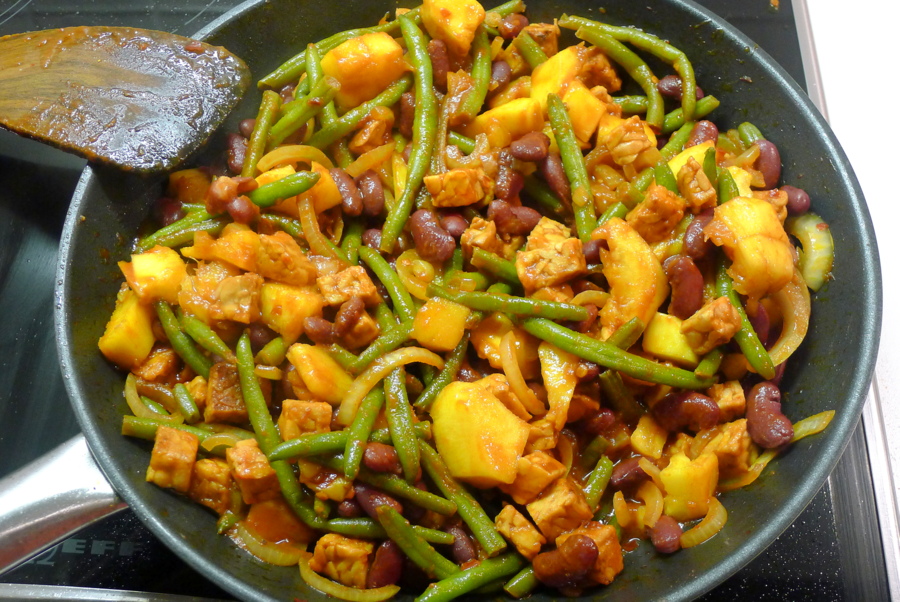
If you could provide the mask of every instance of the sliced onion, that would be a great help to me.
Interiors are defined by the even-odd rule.
[[[599,309],[603,308],[610,298],[610,294],[608,292],[599,290],[584,290],[573,297],[571,304],[580,306],[591,305],[595,305]]]
[[[346,260],[338,255],[330,243],[325,235],[321,232],[312,199],[308,196],[302,195],[298,199],[298,210],[304,237],[307,241],[313,253],[319,255],[340,261],[346,265]]]
[[[576,440],[574,433],[567,429],[563,429],[558,438],[556,448],[558,452],[560,462],[566,467],[566,475],[570,473],[572,468],[575,455]]]
[[[422,300],[428,300],[427,287],[435,278],[437,271],[433,264],[421,258],[414,249],[408,249],[398,256],[395,263],[398,276],[411,295]]]
[[[244,545],[247,550],[262,561],[278,566],[292,566],[298,564],[305,550],[290,543],[284,542],[278,543],[266,541],[246,525],[246,521],[239,521],[236,526],[236,536]]]
[[[287,164],[294,164],[302,162],[310,166],[313,161],[321,164],[328,169],[332,169],[335,166],[325,153],[315,147],[304,145],[287,145],[276,148],[259,159],[257,166],[260,172],[265,172],[275,167]]]
[[[640,486],[635,494],[638,499],[644,502],[645,506],[645,511],[643,517],[644,526],[652,528],[662,514],[664,505],[664,498],[659,488],[651,481],[644,481]]]
[[[744,474],[719,482],[717,489],[720,492],[725,492],[744,487],[754,482],[760,475],[767,465],[778,453],[778,449],[769,449],[759,455],[752,465]]]
[[[380,602],[390,599],[399,592],[400,587],[396,585],[390,585],[369,589],[358,589],[335,582],[318,574],[309,567],[310,553],[302,553],[299,562],[299,569],[301,576],[306,584],[326,594],[342,600],[353,602]]]
[[[133,373],[129,373],[126,379],[124,389],[124,394],[126,402],[133,414],[139,418],[147,418],[169,422],[177,424],[183,423],[183,417],[179,414],[168,414],[157,412],[145,404],[138,393],[136,384],[137,380]]]
[[[808,436],[816,434],[821,432],[829,425],[835,414],[835,410],[829,410],[808,417],[793,424],[794,434],[791,440],[791,443],[795,442]]]
[[[372,388],[387,376],[392,370],[410,363],[420,362],[433,366],[440,370],[444,365],[443,359],[438,355],[426,349],[419,347],[407,347],[392,351],[377,359],[361,374],[354,380],[342,401],[336,417],[339,424],[346,426],[351,424],[356,414],[362,399],[370,392]]]
[[[727,521],[727,512],[725,508],[717,498],[714,497],[710,499],[709,508],[707,514],[697,525],[683,533],[680,540],[682,548],[689,548],[700,544],[710,539],[722,529]]]
[[[613,497],[613,507],[617,523],[623,529],[628,527],[632,521],[632,511],[624,497],[624,494],[620,491],[616,491]]]
[[[380,166],[391,158],[393,153],[395,142],[391,142],[375,148],[362,154],[349,165],[345,169],[346,173],[355,179],[368,170],[377,171]]]
[[[808,288],[799,271],[795,267],[793,280],[780,290],[771,296],[781,311],[784,323],[781,336],[770,350],[770,356],[775,367],[787,360],[800,345],[805,337],[808,329],[810,314],[810,298]]]
[[[662,493],[666,490],[660,476],[660,469],[652,462],[645,457],[641,457],[638,462],[640,467],[651,479],[656,486]]]
[[[204,438],[200,444],[201,447],[205,450],[211,452],[218,447],[222,447],[229,448],[233,446],[242,439],[233,433],[222,432],[210,435]]]
[[[280,380],[283,374],[281,369],[276,366],[270,366],[261,364],[257,364],[254,369],[254,373],[256,376],[270,380]]]
[[[501,339],[499,347],[501,365],[511,389],[528,413],[534,415],[542,415],[547,411],[533,391],[527,385],[518,362],[516,347],[516,335],[514,330],[509,330]],[[530,416],[524,420],[529,420]]]

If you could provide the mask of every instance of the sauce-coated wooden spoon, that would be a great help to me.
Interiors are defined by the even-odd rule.
[[[0,37],[0,126],[95,161],[141,172],[169,170],[199,147],[229,114],[249,85],[250,73],[244,62],[224,49],[165,32],[121,27],[74,27]]]

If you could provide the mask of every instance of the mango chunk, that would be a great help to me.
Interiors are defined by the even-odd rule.
[[[281,335],[287,345],[296,341],[304,331],[304,320],[309,317],[321,317],[323,308],[325,304],[324,299],[314,286],[306,286],[300,287],[278,283],[268,282],[263,284],[260,290],[260,309],[262,320],[265,324]]]
[[[572,124],[575,135],[580,142],[585,144],[589,143],[596,130],[602,116],[606,111],[606,105],[589,91],[581,80],[575,79],[566,86],[562,99],[566,105]]]
[[[336,103],[340,109],[352,108],[375,97],[407,70],[408,66],[403,58],[403,49],[389,34],[382,32],[375,32],[349,39],[324,55],[321,61],[323,75],[333,77],[342,85],[335,98]]]
[[[508,146],[513,141],[532,131],[540,131],[544,124],[542,104],[532,94],[532,98],[517,98],[495,108],[490,109],[479,115],[465,127],[464,132],[467,136],[474,137],[480,134],[486,134],[490,146],[497,148]]]
[[[440,393],[431,408],[434,437],[438,451],[444,459],[452,475],[477,487],[485,488],[512,483],[516,478],[518,460],[525,448],[529,431],[527,423],[516,416],[493,394],[486,378],[473,383],[453,382]]]
[[[673,362],[682,366],[693,369],[700,360],[689,343],[687,337],[681,330],[683,321],[675,316],[657,312],[647,326],[643,335],[643,347],[644,351],[660,359]]]
[[[718,480],[718,459],[714,453],[703,453],[694,460],[690,460],[685,454],[679,452],[672,456],[667,467],[660,472],[660,478],[665,486],[664,513],[679,521],[685,521],[700,518],[707,514],[710,499],[714,494]]]
[[[450,351],[455,348],[464,335],[466,323],[471,313],[469,308],[454,302],[439,298],[431,298],[418,311],[413,322],[411,336],[428,349],[435,351]]]
[[[640,418],[636,427],[630,438],[631,445],[634,450],[640,454],[655,459],[660,459],[669,433],[657,423],[650,414],[644,414]]]
[[[336,362],[327,351],[322,348],[306,344],[296,343],[288,349],[287,358],[300,374],[305,385],[316,398],[327,402],[334,406],[339,405],[353,382],[353,377]]]
[[[542,112],[546,110],[548,93],[560,94],[563,88],[575,79],[583,66],[583,55],[585,51],[584,46],[571,46],[559,52],[533,70],[531,78],[531,98],[539,103]]]
[[[332,208],[340,204],[342,200],[341,194],[327,168],[317,162],[313,161],[311,165],[311,171],[318,173],[320,177],[314,186],[302,194],[301,198],[310,198],[317,214]]]
[[[686,148],[669,160],[668,165],[673,174],[677,175],[683,166],[692,158],[702,166],[706,152],[715,146],[712,141],[704,141],[706,142]]]
[[[166,193],[168,196],[182,203],[195,204],[200,204],[204,203],[206,193],[211,183],[211,176],[207,171],[195,168],[176,171],[169,175]]]
[[[106,358],[125,370],[130,370],[139,365],[149,356],[155,342],[155,338],[152,328],[155,312],[151,306],[142,304],[134,290],[126,288],[118,292],[115,308],[98,343],[99,348]]]
[[[132,262],[119,262],[118,265],[124,275],[129,286],[138,296],[142,303],[148,304],[161,299],[169,303],[176,303],[181,283],[186,274],[186,267],[184,262],[176,251],[167,247],[157,245],[145,252],[131,255]]]
[[[467,55],[478,27],[485,19],[485,10],[477,0],[425,0],[422,5],[421,15],[423,24],[431,37],[443,41],[446,45],[451,54],[461,57]]]

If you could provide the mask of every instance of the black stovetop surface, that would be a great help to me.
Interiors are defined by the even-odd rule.
[[[0,304],[0,477],[16,469],[79,432],[78,425],[68,404],[56,353],[53,324],[54,284],[58,243],[67,207],[84,162],[0,130]],[[752,563],[702,599],[711,601],[751,598],[758,600],[888,600],[884,561],[878,530],[868,459],[860,426],[832,476],[795,523]],[[182,563],[145,529],[129,510],[87,528],[0,578],[0,582],[119,589],[222,598],[231,597]],[[129,25],[189,35],[240,2],[236,0],[5,0],[0,3],[0,35],[56,27],[88,24]],[[718,13],[749,36],[778,61],[802,85],[804,72],[791,2],[783,0],[776,10],[768,0],[703,0],[699,3]]]

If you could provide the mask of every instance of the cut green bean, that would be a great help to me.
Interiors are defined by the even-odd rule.
[[[369,539],[386,539],[388,535],[382,526],[377,522],[368,518],[337,518],[327,521],[326,530],[348,536]],[[452,545],[455,540],[454,536],[449,533],[412,524],[412,530],[426,542],[447,545]]]
[[[483,24],[478,29],[472,42],[472,66],[470,72],[474,84],[460,104],[457,114],[461,116],[467,121],[471,121],[480,113],[488,92],[491,80],[492,65],[491,54],[491,48],[487,33]]]
[[[594,469],[587,478],[587,482],[584,488],[585,497],[593,512],[597,510],[598,506],[612,474],[613,464],[611,460],[606,456],[602,456]]]
[[[654,168],[654,178],[657,185],[662,186],[666,188],[677,195],[679,191],[676,179],[668,163],[662,162]]]
[[[718,371],[724,358],[724,351],[722,347],[716,347],[703,356],[694,371],[699,377],[713,377]]]
[[[267,138],[267,148],[272,149],[281,144],[285,139],[307,123],[311,119],[322,111],[323,107],[328,105],[333,100],[340,88],[340,83],[332,77],[323,77],[313,85],[308,95],[291,102],[280,119],[271,126]]]
[[[548,57],[540,46],[529,34],[526,30],[522,30],[516,37],[513,43],[532,70],[547,61]]]
[[[599,375],[598,379],[603,395],[604,401],[614,410],[618,413],[626,424],[634,425],[646,411],[625,385],[619,373],[614,370],[607,370]]]
[[[183,331],[173,310],[167,302],[161,300],[154,303],[155,310],[165,333],[175,353],[198,374],[208,379],[212,361],[200,352],[187,334]]]
[[[585,473],[587,473],[595,467],[601,456],[611,445],[611,441],[602,435],[598,435],[587,444],[582,450],[580,456],[580,463]]]
[[[278,366],[284,361],[287,351],[287,345],[282,337],[276,337],[267,343],[257,354],[255,359],[257,363],[272,366]]]
[[[529,318],[522,322],[523,328],[531,334],[577,356],[588,360],[610,369],[617,370],[638,379],[692,390],[706,389],[715,382],[711,379],[699,377],[692,372],[662,364],[625,351],[608,343],[574,331],[545,318]]]
[[[408,398],[405,370],[401,367],[394,370],[385,380],[385,415],[391,435],[393,446],[397,452],[403,472],[404,478],[411,483],[415,481],[420,470],[420,458],[417,440],[413,427],[415,416]]]
[[[430,584],[422,595],[416,598],[416,602],[446,602],[475,591],[482,587],[490,584],[499,579],[503,579],[520,570],[527,563],[522,557],[514,553],[510,553],[499,557],[481,560],[477,565]]]
[[[596,216],[591,185],[580,146],[573,130],[569,114],[563,102],[558,95],[550,93],[547,99],[547,109],[550,123],[557,143],[559,147],[564,170],[571,186],[572,205],[578,237],[584,244],[590,240],[590,235],[596,226]]]
[[[637,317],[633,317],[627,322],[615,330],[608,338],[606,342],[619,348],[626,350],[632,346],[639,339],[643,332],[644,326],[641,320]]]
[[[513,288],[510,284],[503,282],[496,282],[488,287],[485,291],[489,294],[496,294],[511,295],[515,292]]]
[[[588,318],[589,314],[587,308],[567,303],[506,295],[492,294],[480,292],[472,292],[445,288],[431,283],[427,290],[429,295],[444,298],[483,312],[502,312],[522,316],[544,317],[555,320],[569,320],[580,321]]]
[[[431,578],[443,579],[460,571],[457,565],[440,554],[426,541],[413,530],[409,522],[391,506],[384,505],[377,508],[378,520],[391,540],[397,543],[406,556],[427,574]]]
[[[761,131],[753,124],[749,122],[742,122],[737,129],[741,140],[745,147],[749,147],[755,142],[759,140],[765,140],[765,139]]]
[[[276,446],[268,456],[270,460],[287,460],[340,453],[345,449],[349,432],[345,430],[322,433],[308,433],[282,443]],[[371,433],[369,440],[384,443],[390,443],[391,439],[389,429],[380,429]],[[413,425],[413,431],[416,437],[425,438],[430,438],[430,423],[423,422]]]
[[[332,343],[328,348],[330,354],[344,369],[352,372],[356,369],[354,368],[359,360],[358,356],[336,343]]]
[[[516,286],[521,286],[514,261],[507,260],[495,254],[476,247],[473,250],[471,261],[472,265],[506,282]]]
[[[255,204],[260,207],[267,208],[284,199],[298,195],[308,190],[319,181],[321,175],[317,172],[307,171],[300,171],[266,184],[247,193],[247,197]]]
[[[188,314],[180,313],[179,318],[179,322],[186,333],[199,345],[208,351],[218,355],[227,361],[234,361],[234,354],[230,348],[213,329],[201,320]]]
[[[212,217],[204,208],[189,213],[184,217],[177,221],[170,224],[139,240],[135,248],[135,252],[140,253],[146,252],[157,244],[160,239],[177,234],[193,226],[210,219]]]
[[[271,90],[267,90],[262,93],[262,100],[257,115],[254,128],[248,141],[241,173],[241,177],[254,177],[258,176],[257,164],[260,158],[265,154],[268,137],[271,127],[276,121],[282,102],[280,94]]]
[[[408,320],[395,325],[384,331],[362,352],[348,365],[348,369],[352,372],[360,372],[370,365],[374,361],[385,354],[398,348],[410,340],[410,334],[412,329],[413,321]]]
[[[273,223],[296,239],[302,239],[305,244],[305,239],[303,235],[302,224],[299,219],[292,218],[287,216],[272,213],[268,213],[261,216],[261,219],[264,219]]]
[[[729,201],[734,198],[740,196],[740,193],[737,185],[731,173],[728,169],[720,169],[718,175],[718,188],[717,192],[718,196],[718,203],[722,204]]]
[[[414,404],[416,408],[423,409],[428,409],[442,390],[454,380],[466,356],[470,334],[467,330],[458,344],[446,359],[444,367],[441,371],[434,379],[422,392],[416,400]]]
[[[363,457],[372,428],[385,402],[385,394],[381,388],[375,387],[364,397],[361,403],[352,423],[348,428],[348,434],[344,454],[344,474],[351,480],[357,477]]]
[[[771,357],[755,331],[739,298],[733,286],[733,281],[727,272],[727,268],[724,258],[719,263],[716,276],[716,287],[718,296],[726,296],[738,312],[741,325],[739,330],[735,333],[734,338],[751,367],[761,376],[767,380],[774,378],[775,370]]]
[[[667,134],[679,129],[686,123],[682,108],[678,108],[665,115],[662,127],[662,133]],[[706,116],[714,110],[720,105],[720,101],[714,96],[710,95],[698,100],[696,106],[694,113],[694,119],[700,119]]]
[[[524,568],[505,584],[503,588],[508,594],[518,599],[526,597],[535,589],[540,585],[540,583],[534,573],[533,566],[529,565]]]
[[[715,147],[713,147],[708,149],[704,156],[702,167],[704,173],[708,178],[713,189],[717,191],[718,187],[718,182],[717,153]]]
[[[167,420],[151,418],[140,418],[130,415],[124,415],[123,419],[121,433],[124,435],[151,441],[155,439],[157,429],[161,426],[167,426],[193,434],[198,437],[201,443],[208,437],[215,433],[197,427],[186,424],[174,424]],[[252,434],[247,433],[248,438],[252,438]]]
[[[565,209],[565,205],[555,194],[545,182],[539,179],[532,174],[524,177],[523,191],[529,197],[545,212],[551,212],[557,214],[562,213]]]
[[[344,229],[340,246],[349,259],[351,264],[357,265],[359,261],[359,249],[362,243],[361,239],[366,226],[365,221],[358,219],[345,220]]]
[[[467,291],[483,291],[491,284],[486,276],[479,272],[470,272],[454,269],[446,272],[442,281],[444,286],[454,289],[459,289]]]
[[[387,289],[393,303],[394,310],[402,321],[410,321],[415,318],[417,311],[410,294],[399,278],[396,272],[387,261],[377,250],[367,247],[359,247],[359,256],[373,271]]]
[[[197,232],[205,232],[211,235],[219,233],[229,221],[226,217],[216,217],[188,226],[181,230],[155,239],[155,244],[162,246],[173,248],[188,244],[193,242]]]
[[[429,476],[440,491],[456,506],[458,514],[469,527],[474,537],[489,556],[493,556],[506,549],[507,543],[497,530],[494,523],[474,497],[458,482],[453,478],[445,464],[436,450],[424,441],[419,441],[422,464]]]
[[[659,150],[664,160],[667,161],[671,159],[683,150],[686,143],[689,138],[694,126],[694,122],[686,122],[678,128],[676,132],[672,134],[666,144]]]
[[[402,193],[388,213],[382,228],[380,249],[388,253],[392,252],[399,236],[411,215],[415,199],[431,161],[437,125],[437,102],[434,94],[432,64],[427,48],[428,42],[426,37],[413,21],[404,17],[399,17],[401,29],[408,51],[408,56],[414,68],[416,99],[413,122],[412,149],[409,158],[406,181]]]
[[[625,219],[628,212],[628,207],[620,202],[610,206],[598,217],[597,226],[601,226],[613,218]]]
[[[173,392],[179,411],[187,423],[192,424],[200,420],[201,416],[195,401],[185,385],[182,383],[176,383],[173,389]]]
[[[632,95],[626,95],[624,96],[612,97],[612,101],[620,107],[625,114],[642,114],[646,112],[648,104],[646,96]]]

